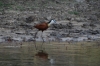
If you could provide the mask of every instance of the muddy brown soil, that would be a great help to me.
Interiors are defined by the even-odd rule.
[[[64,41],[69,41],[70,39],[69,39],[71,36],[71,42],[72,40],[72,39],[77,38],[77,40],[81,38],[78,37],[82,37],[82,40],[92,40],[99,39],[100,37],[100,24],[99,9],[99,1],[95,1],[93,0],[89,1],[85,0],[62,0],[64,1],[57,0],[52,1],[46,0],[39,1],[41,0],[31,0],[27,1],[25,0],[15,1],[7,0],[8,3],[6,3],[6,0],[2,1],[2,0],[0,2],[0,8],[1,6],[0,13],[0,42],[3,42],[8,40],[9,38],[12,39],[16,41],[21,41],[26,40],[24,41],[29,41],[33,40],[34,34],[37,31],[33,27],[34,24],[44,22],[42,21],[47,21],[47,22],[51,19],[55,19],[57,23],[56,25],[52,25],[48,30],[44,32],[44,38],[45,40],[49,38],[51,41],[51,39],[56,41],[57,40],[62,40],[62,38],[67,38],[66,40],[64,39]],[[37,37],[38,37],[37,42],[38,41],[41,41],[41,37],[39,37],[41,34],[40,32]],[[92,5],[97,4],[94,6]]]

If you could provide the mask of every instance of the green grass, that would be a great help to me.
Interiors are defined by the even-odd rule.
[[[9,4],[3,3],[1,0],[0,2],[0,7],[9,7],[13,4],[7,3]]]
[[[12,4],[10,3],[5,3],[1,1],[0,2],[0,11],[1,13],[4,9],[8,10],[8,9],[12,10]]]
[[[4,6],[3,5],[3,2],[0,1],[0,7]]]
[[[79,12],[75,11],[69,11],[68,13],[70,14],[79,15]]]

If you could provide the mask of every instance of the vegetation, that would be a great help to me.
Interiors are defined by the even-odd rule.
[[[70,14],[79,15],[79,12],[75,11],[69,11],[68,13]]]

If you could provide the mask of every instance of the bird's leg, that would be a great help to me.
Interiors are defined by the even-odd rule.
[[[43,30],[41,35],[43,42],[44,44],[43,34]]]
[[[36,37],[36,36],[38,32],[38,30],[35,34],[34,38],[34,42],[36,50],[37,50],[36,43],[36,39],[35,41]]]
[[[43,42],[41,46],[41,49],[44,42],[43,35],[43,30],[41,35]]]
[[[34,40],[36,39],[36,34],[37,36],[38,31],[35,33]]]

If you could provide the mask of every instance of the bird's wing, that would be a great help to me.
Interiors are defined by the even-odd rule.
[[[44,24],[38,24],[33,27],[37,28],[42,28],[46,25]]]
[[[42,27],[46,25],[45,24],[41,24],[38,26]]]

